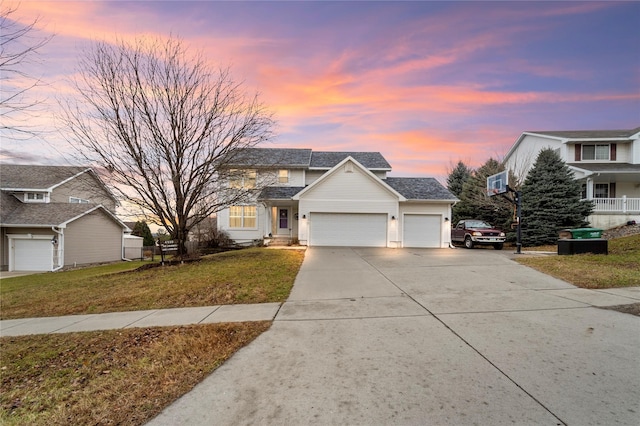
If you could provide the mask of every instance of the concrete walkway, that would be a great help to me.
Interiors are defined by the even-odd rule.
[[[514,425],[640,425],[640,317],[594,307],[640,302],[640,288],[592,291],[578,288],[515,263],[502,253],[486,250],[421,250],[310,248],[289,299],[280,309],[271,328],[234,356],[190,392],[163,411],[150,425],[346,425],[465,425],[469,424]]]
[[[85,331],[139,327],[166,326],[213,323],[273,320],[281,306],[281,303],[266,303],[262,304],[228,305],[201,307],[151,310],[82,315],[6,320],[0,321],[0,336],[8,336]]]

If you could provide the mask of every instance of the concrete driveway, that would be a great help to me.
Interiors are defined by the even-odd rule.
[[[514,425],[636,425],[640,424],[640,318],[593,306],[640,303],[640,288],[594,291],[580,289],[512,262],[504,251],[455,249],[419,250],[400,249],[309,248],[289,300],[283,305],[271,329],[231,358],[212,375],[154,419],[151,425],[286,425],[464,425],[469,424]]]

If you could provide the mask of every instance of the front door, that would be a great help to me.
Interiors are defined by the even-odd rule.
[[[280,207],[276,210],[278,211],[277,228],[277,235],[289,235],[290,226],[289,209],[287,208]]]

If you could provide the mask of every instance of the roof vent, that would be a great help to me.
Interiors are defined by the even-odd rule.
[[[348,161],[345,165],[345,173],[353,173],[353,163],[349,162]]]

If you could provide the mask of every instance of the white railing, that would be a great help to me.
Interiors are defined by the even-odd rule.
[[[602,212],[621,213],[640,213],[640,198],[628,198],[625,195],[621,198],[595,198],[591,200],[594,204],[594,213]]]

